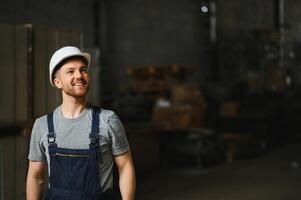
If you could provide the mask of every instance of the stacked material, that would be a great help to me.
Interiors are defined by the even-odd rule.
[[[178,84],[172,87],[171,92],[171,100],[165,99],[159,99],[155,105],[152,118],[156,122],[164,122],[168,124],[172,128],[200,128],[204,126],[204,119],[205,107],[206,107],[204,99],[200,91],[196,86],[182,83],[184,84]]]

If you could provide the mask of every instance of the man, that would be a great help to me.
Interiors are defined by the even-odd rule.
[[[106,200],[112,198],[113,177],[112,172],[114,160],[119,173],[119,184],[121,195],[123,200],[133,200],[135,189],[135,176],[133,164],[126,136],[122,125],[120,121],[113,111],[106,110],[90,105],[85,98],[89,88],[89,80],[88,69],[90,62],[90,55],[86,53],[82,53],[77,47],[67,46],[56,51],[51,58],[49,68],[50,83],[62,91],[62,104],[51,113],[36,119],[33,127],[28,158],[29,162],[26,189],[27,200],[37,200],[42,198],[43,178],[44,171],[48,165],[49,184],[45,199],[50,200]]]

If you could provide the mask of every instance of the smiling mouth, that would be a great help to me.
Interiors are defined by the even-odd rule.
[[[83,86],[87,84],[83,82],[84,83],[76,83],[72,85],[74,86]]]

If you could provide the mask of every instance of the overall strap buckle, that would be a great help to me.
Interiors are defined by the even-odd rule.
[[[48,136],[48,143],[49,145],[53,145],[56,144],[56,140],[55,133],[48,133],[47,138]]]

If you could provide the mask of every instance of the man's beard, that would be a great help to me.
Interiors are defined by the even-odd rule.
[[[88,84],[85,90],[85,91],[79,93],[79,94],[76,92],[75,91],[73,88],[63,89],[63,92],[69,96],[71,96],[75,98],[81,98],[85,97],[89,90],[89,86]]]

